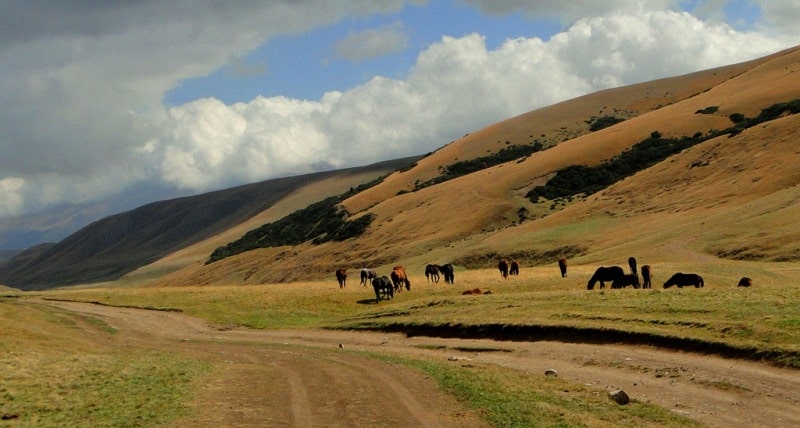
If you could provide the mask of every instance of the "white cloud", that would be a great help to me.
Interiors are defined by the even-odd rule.
[[[319,102],[274,98],[259,98],[250,103],[227,106],[210,100],[173,109],[183,120],[175,128],[191,131],[174,133],[165,144],[169,149],[164,167],[165,180],[199,190],[231,180],[255,180],[279,174],[305,172],[310,165],[350,166],[432,151],[455,137],[517,114],[589,92],[746,60],[777,50],[780,43],[756,33],[740,33],[723,24],[707,24],[686,13],[659,11],[635,14],[616,13],[605,17],[584,19],[547,42],[537,38],[508,40],[495,50],[487,50],[484,37],[475,33],[461,38],[446,37],[422,52],[405,81],[379,77],[344,93],[331,93]],[[190,115],[183,110],[197,110]]]
[[[238,60],[271,36],[305,31],[355,13],[392,12],[404,6],[400,0],[382,2],[293,1],[240,3],[217,8],[216,3],[157,2],[141,4],[118,3],[85,9],[57,6],[33,15],[23,12],[27,2],[5,2],[0,18],[0,148],[0,218],[52,205],[103,197],[136,182],[155,180],[165,185],[201,191],[328,167],[339,168],[428,152],[465,133],[526,111],[596,90],[747,60],[789,46],[792,40],[757,32],[739,32],[717,21],[704,22],[687,13],[654,10],[676,1],[472,2],[493,14],[515,11],[571,19],[593,11],[596,17],[579,19],[551,40],[515,38],[490,51],[479,33],[459,38],[446,37],[422,51],[404,80],[376,77],[346,92],[330,92],[319,100],[299,100],[282,97],[259,97],[249,102],[228,105],[211,98],[171,107],[162,105],[162,96],[184,78],[203,75]],[[761,2],[765,19],[789,26],[796,18],[794,1]],[[365,53],[374,55],[402,45],[402,38],[387,42],[406,29],[391,26],[375,34],[388,37],[371,46],[355,35]]]

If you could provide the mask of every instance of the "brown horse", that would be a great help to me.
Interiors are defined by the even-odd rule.
[[[567,275],[567,260],[564,258],[562,258],[558,260],[558,265],[561,273],[561,277],[566,279]]]
[[[520,271],[519,263],[515,260],[511,260],[509,267],[509,275],[516,276],[520,275],[519,274],[519,269]]]
[[[347,270],[346,268],[343,268],[336,270],[336,277],[340,288],[344,288],[346,285]]]
[[[651,269],[650,265],[643,265],[642,267],[641,265],[642,283],[642,288],[645,289],[650,289],[652,288],[651,279]]]
[[[402,286],[405,285],[406,290],[410,291],[411,285],[410,281],[406,274],[405,268],[402,266],[395,266],[392,271],[390,276],[392,281],[394,285],[395,291],[399,292],[402,291]]]
[[[507,279],[509,274],[509,268],[510,264],[509,260],[505,259],[501,259],[498,264],[498,269],[503,279]]]

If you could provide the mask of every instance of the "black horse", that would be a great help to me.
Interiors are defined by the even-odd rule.
[[[678,272],[680,273],[676,273],[665,282],[663,286],[664,288],[668,288],[675,285],[681,288],[685,286],[694,286],[695,288],[699,288],[704,286],[704,282],[702,277],[697,274],[688,274]]]
[[[509,267],[509,275],[514,276],[518,276],[520,268],[519,267],[519,263],[515,260],[511,260]]]
[[[591,291],[599,280],[600,284],[600,288],[603,289],[605,285],[605,282],[612,282],[625,275],[624,271],[621,267],[617,266],[612,266],[608,267],[599,267],[590,279],[587,284],[587,289]]]
[[[641,267],[642,279],[642,288],[646,289],[650,289],[652,288],[651,279],[651,269],[650,265],[644,265]]]
[[[360,273],[361,285],[364,286],[371,280],[376,278],[377,274],[372,270],[367,268],[363,268]]]
[[[434,264],[428,264],[425,269],[425,273],[426,279],[430,282],[438,283],[440,279],[440,274],[441,266]]]
[[[454,284],[454,269],[452,265],[448,263],[439,267],[441,272],[444,277],[446,283],[450,284]]]
[[[389,300],[393,298],[394,294],[394,285],[390,279],[390,278],[384,275],[385,276],[378,277],[372,280],[372,284],[375,292],[376,298],[376,302],[380,302],[382,300]]]
[[[567,260],[564,258],[560,258],[562,259],[559,259],[558,263],[562,278],[566,278],[567,276]]]
[[[624,288],[628,286],[633,286],[633,288],[638,289],[640,288],[640,283],[639,276],[634,274],[626,274],[612,281],[611,289],[617,289]]]
[[[630,257],[628,258],[628,262],[631,272],[631,274],[638,275],[637,266],[637,262],[635,258],[634,257]]]

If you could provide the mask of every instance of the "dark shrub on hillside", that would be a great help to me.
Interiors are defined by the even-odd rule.
[[[315,244],[331,241],[340,241],[359,236],[364,232],[374,219],[374,215],[368,214],[351,221],[347,220],[348,213],[338,205],[342,201],[342,196],[331,197],[294,212],[279,220],[249,231],[241,238],[215,250],[206,263],[210,263],[244,252],[258,248],[275,247],[287,245],[298,245],[310,240]]]
[[[612,126],[625,120],[626,119],[619,118],[612,116],[605,116],[597,118],[593,118],[586,122],[590,124],[589,130],[593,132]]]
[[[456,163],[440,168],[440,176],[424,182],[415,184],[415,191],[424,188],[497,165],[526,157],[536,152],[543,150],[543,145],[537,141],[530,145],[513,145],[504,148],[494,154],[469,160],[456,162]]]
[[[535,204],[540,198],[553,199],[580,194],[592,194],[641,170],[648,168],[674,154],[708,139],[726,134],[735,135],[749,127],[790,114],[800,113],[800,98],[786,103],[775,104],[762,110],[760,114],[752,119],[737,113],[730,116],[735,125],[727,130],[711,132],[705,135],[696,132],[692,137],[683,137],[678,139],[664,138],[660,132],[653,131],[650,137],[636,144],[618,156],[599,165],[591,166],[574,165],[561,169],[543,186],[537,186],[525,195]]]
[[[698,110],[694,113],[697,114],[711,114],[715,113],[719,110],[719,106],[710,106],[703,109]]]

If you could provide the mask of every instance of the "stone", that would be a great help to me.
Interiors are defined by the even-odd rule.
[[[609,392],[609,398],[616,403],[621,405],[625,405],[630,403],[630,399],[626,392],[622,390],[614,390]]]

